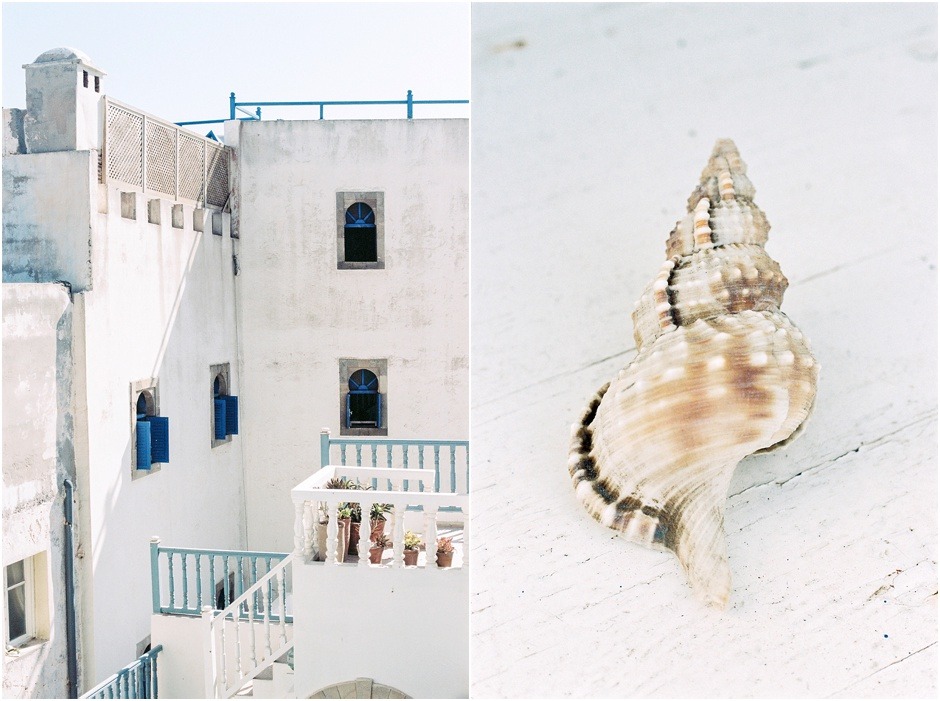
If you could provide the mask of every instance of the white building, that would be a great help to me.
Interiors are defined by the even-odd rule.
[[[3,545],[6,598],[4,696],[63,696],[87,691],[151,647],[159,646],[161,695],[198,695],[207,682],[185,670],[204,640],[200,617],[154,613],[150,541],[202,551],[303,552],[303,527],[296,533],[290,492],[320,467],[320,432],[378,440],[466,440],[468,428],[468,129],[467,120],[227,121],[225,147],[105,96],[105,74],[78,50],[53,49],[26,66],[27,109],[4,111],[3,206]],[[304,697],[333,684],[366,677],[410,695],[467,695],[466,566],[440,573],[400,568],[393,553],[391,567],[292,561],[295,691]],[[441,614],[451,630],[437,649],[441,681],[385,667],[409,647],[394,614],[395,591],[406,607],[427,601],[452,610],[459,594],[461,615]],[[363,602],[344,596],[360,587],[383,615],[375,629],[390,637],[381,655],[355,655],[362,637],[340,635],[330,649],[355,664],[330,663],[310,625],[326,625],[324,601],[356,629]],[[466,453],[442,446],[437,479],[466,514]],[[225,583],[221,573],[199,572],[200,600],[186,605],[195,614]],[[381,467],[404,467],[400,443],[399,453],[380,443]],[[401,497],[399,532],[407,504],[435,512],[428,496]],[[261,574],[240,572],[230,585],[239,592]],[[406,523],[433,535],[436,521],[417,522],[411,510]],[[165,551],[158,585],[169,596]],[[72,526],[65,525],[69,489],[74,489]]]

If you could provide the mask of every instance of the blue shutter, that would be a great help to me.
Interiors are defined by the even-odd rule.
[[[346,427],[349,428],[351,427],[351,393],[347,393],[346,398]]]
[[[377,420],[376,427],[381,429],[382,425],[382,401],[383,395],[377,393],[376,397],[377,401]]]
[[[224,430],[226,435],[238,435],[238,400],[237,396],[224,396],[222,398],[226,405],[225,418],[225,425]]]
[[[226,410],[226,401],[222,398],[217,398],[213,400],[214,402],[214,436],[216,440],[223,440],[226,436],[226,425],[227,421]]]
[[[169,429],[167,417],[151,416],[148,419],[151,429],[151,443],[152,461],[156,463],[169,463]]]
[[[152,460],[151,457],[151,427],[149,422],[145,420],[138,420],[136,424],[136,466],[138,470],[147,470],[151,469]]]

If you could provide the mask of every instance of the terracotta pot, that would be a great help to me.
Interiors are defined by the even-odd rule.
[[[452,566],[453,556],[454,554],[452,550],[450,553],[437,552],[437,566],[443,568]]]
[[[404,564],[407,566],[413,566],[417,565],[417,563],[419,552],[418,550],[409,550],[405,549],[404,552]]]
[[[370,523],[371,527],[371,531],[370,540],[375,541],[379,535],[384,535],[386,520],[372,519]]]
[[[350,534],[347,551],[350,556],[358,556],[358,547],[361,527],[361,523],[357,522],[350,522]]]
[[[349,517],[338,520],[337,548],[338,562],[344,562],[348,547],[350,532],[350,527],[351,519]]]
[[[315,530],[316,530],[317,548],[314,561],[325,561],[326,557],[326,552],[327,530],[328,522],[324,521],[325,522],[317,522]]]
[[[384,550],[384,548],[379,546],[370,548],[370,555],[369,559],[371,564],[381,564],[381,561]]]

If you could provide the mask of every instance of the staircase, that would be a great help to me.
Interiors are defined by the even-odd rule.
[[[290,676],[285,672],[286,664],[277,661],[286,657],[293,647],[293,629],[289,594],[294,556],[288,555],[220,612],[206,605],[202,613],[206,626],[206,693],[209,698],[231,698],[250,681],[277,663],[272,673],[280,676]],[[286,684],[277,684],[279,691],[287,691]]]

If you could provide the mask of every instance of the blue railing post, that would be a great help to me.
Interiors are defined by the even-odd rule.
[[[320,467],[323,468],[330,464],[330,433],[328,428],[322,428],[320,436]]]
[[[413,115],[413,100],[412,91],[408,89],[407,94],[407,119],[412,119]]]
[[[156,614],[160,613],[160,595],[159,572],[159,548],[160,538],[157,536],[153,536],[150,541],[151,557],[152,596],[153,608],[153,613]]]
[[[236,118],[236,97],[234,92],[230,92],[230,119],[233,120]]]

